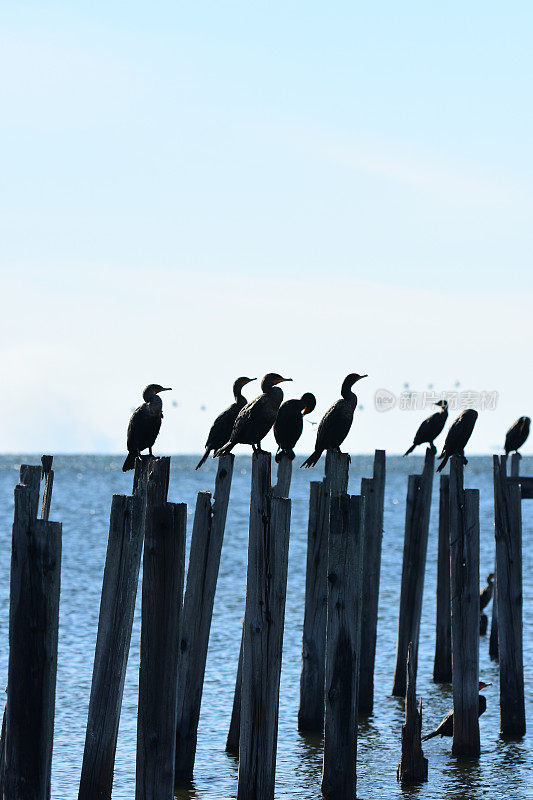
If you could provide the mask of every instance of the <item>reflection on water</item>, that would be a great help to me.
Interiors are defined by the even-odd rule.
[[[407,472],[420,470],[422,459],[388,459],[376,672],[375,714],[360,721],[358,753],[358,797],[367,800],[413,797],[422,800],[475,800],[504,797],[508,800],[522,800],[533,797],[533,750],[527,736],[522,742],[504,742],[499,737],[498,666],[488,658],[488,636],[480,640],[480,675],[495,685],[485,690],[488,708],[480,720],[482,751],[479,762],[460,762],[450,756],[450,738],[426,741],[424,751],[429,760],[429,782],[421,787],[403,790],[396,780],[396,767],[400,758],[400,731],[404,716],[403,702],[391,696],[395,656]],[[132,476],[121,473],[121,459],[108,457],[57,457],[51,518],[63,521],[63,550],[57,702],[53,772],[53,797],[75,798],[80,774],[110,508],[112,493],[130,493]],[[244,605],[250,473],[248,456],[237,458],[215,604],[200,723],[194,783],[178,791],[178,800],[223,800],[236,797],[238,762],[225,754],[225,742],[230,719]],[[276,799],[315,800],[319,797],[322,759],[321,737],[303,737],[297,730],[309,480],[322,477],[319,470],[293,470],[291,536],[283,668],[281,677]],[[438,485],[435,480],[419,652],[418,694],[423,699],[423,732],[434,729],[451,706],[451,689],[432,682],[434,644]],[[139,591],[119,734],[113,800],[130,800],[134,796],[136,724],[139,654]],[[13,489],[21,460],[39,464],[39,457],[0,457],[0,673],[0,687],[6,683],[10,545]],[[533,720],[533,541],[533,503],[524,503],[524,643],[526,719]],[[465,477],[466,486],[480,488],[481,555],[479,572],[483,578],[493,567],[493,514],[490,458],[470,458]],[[173,458],[169,499],[189,503],[189,535],[197,490],[213,487],[215,463],[211,461],[196,473],[194,457]],[[357,492],[361,476],[372,474],[372,458],[352,457],[350,491]],[[523,459],[522,474],[533,474],[533,459]]]

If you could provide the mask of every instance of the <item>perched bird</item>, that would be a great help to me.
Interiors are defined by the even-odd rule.
[[[135,465],[135,460],[142,450],[148,448],[150,456],[160,429],[163,416],[162,409],[162,401],[159,396],[160,392],[172,390],[169,388],[165,388],[158,384],[150,384],[143,390],[143,398],[145,402],[134,411],[129,422],[127,434],[127,445],[128,455],[122,467],[123,472],[133,469]]]
[[[275,422],[278,411],[283,400],[283,392],[277,384],[293,380],[274,373],[269,373],[262,378],[261,387],[263,393],[243,407],[237,415],[231,434],[226,444],[215,452],[216,457],[228,454],[236,444],[251,444],[254,452],[261,452],[261,442],[270,430]]]
[[[441,472],[448,460],[453,455],[462,456],[466,465],[467,461],[464,457],[464,449],[473,431],[479,413],[473,409],[467,409],[461,413],[453,423],[448,431],[443,449],[439,458],[442,460],[436,471]]]
[[[291,399],[282,404],[278,412],[274,426],[274,436],[278,446],[278,451],[274,460],[279,463],[283,454],[287,455],[292,460],[295,458],[294,447],[301,435],[303,430],[303,416],[312,412],[316,406],[316,397],[311,393],[308,392],[303,394],[300,399]]]
[[[484,610],[491,600],[493,596],[494,586],[494,573],[489,573],[486,578],[487,582],[487,586],[484,587],[480,593],[480,611]]]
[[[210,430],[205,446],[205,452],[195,469],[198,470],[206,461],[211,451],[215,451],[222,447],[229,439],[236,419],[239,412],[246,404],[247,400],[242,394],[242,388],[247,384],[255,379],[250,379],[246,377],[238,377],[233,384],[233,394],[236,401],[217,416]]]
[[[412,452],[416,446],[424,443],[428,443],[433,451],[436,449],[433,444],[434,440],[442,431],[445,425],[448,415],[448,404],[446,400],[440,400],[434,404],[440,406],[441,410],[423,421],[416,432],[412,446],[403,454],[406,456]]]
[[[453,736],[453,710],[447,713],[439,725],[434,731],[422,737],[422,742],[438,736]],[[483,695],[479,695],[479,712],[478,716],[480,716],[486,711],[486,699]],[[486,683],[479,681],[479,691],[493,684],[489,683]]]
[[[510,427],[506,434],[505,445],[505,451],[506,455],[513,451],[518,452],[519,448],[523,445],[529,436],[531,420],[528,416],[522,416]]]
[[[353,421],[353,417],[357,404],[357,397],[351,389],[356,382],[368,376],[351,373],[344,379],[341,390],[341,398],[332,405],[326,413],[319,424],[314,452],[308,457],[301,466],[308,468],[316,464],[324,451],[329,449],[340,450],[340,446],[348,435]]]

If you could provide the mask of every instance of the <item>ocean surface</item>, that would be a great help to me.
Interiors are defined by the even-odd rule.
[[[395,779],[400,753],[400,730],[404,715],[403,701],[391,696],[395,654],[408,472],[421,471],[423,458],[414,456],[407,459],[388,457],[387,464],[383,548],[373,716],[359,724],[358,797],[367,800],[410,797],[426,800],[475,800],[504,797],[508,800],[533,799],[533,502],[523,502],[524,599],[524,660],[528,732],[523,740],[510,742],[499,737],[498,666],[488,658],[488,636],[480,639],[480,677],[494,684],[485,690],[488,708],[480,720],[481,757],[465,764],[451,757],[451,739],[432,739],[423,748],[429,760],[429,781],[418,788],[403,791]],[[55,477],[51,518],[63,522],[63,548],[58,670],[52,789],[53,800],[75,799],[80,776],[111,501],[113,493],[131,493],[132,473],[122,474],[120,456],[59,456],[54,459]],[[213,619],[200,720],[194,784],[177,796],[181,799],[223,800],[236,797],[238,764],[224,749],[231,711],[244,605],[251,457],[239,456],[236,461]],[[314,470],[293,469],[291,535],[277,757],[276,798],[315,800],[320,797],[321,740],[300,736],[296,725],[300,676],[309,482],[323,477],[323,460]],[[417,692],[423,699],[423,731],[431,731],[452,705],[451,687],[433,684],[438,497],[438,483],[435,479],[423,603]],[[133,800],[134,793],[141,592],[139,588],[118,740],[113,797],[117,800]],[[9,582],[13,493],[20,463],[40,464],[40,456],[1,456],[0,462],[0,681],[7,684]],[[465,486],[480,489],[481,542],[480,581],[493,569],[494,551],[491,457],[471,457],[465,473]],[[173,456],[169,500],[188,503],[188,543],[197,491],[213,488],[216,464],[211,459],[202,470],[194,472],[196,457]],[[361,476],[372,476],[372,457],[352,456],[349,492],[358,494]],[[533,459],[523,458],[521,474],[533,474]]]

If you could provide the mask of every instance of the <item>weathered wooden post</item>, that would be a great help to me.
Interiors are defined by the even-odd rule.
[[[179,645],[185,563],[185,549],[187,504],[166,503],[170,469],[170,457],[155,459],[151,462],[148,476],[145,521],[142,592],[142,602],[136,771],[136,789],[135,796],[137,800],[173,800]]]
[[[450,550],[449,517],[450,510],[449,489],[449,475],[441,475],[440,483],[438,542],[437,573],[436,606],[436,636],[433,678],[436,683],[451,683],[452,679],[451,619],[450,574]]]
[[[285,454],[282,454],[277,467],[277,478],[276,485],[273,486],[272,493],[273,497],[284,497],[288,499],[289,495],[292,473],[292,459]]]
[[[496,559],[498,582],[497,594],[500,686],[500,729],[503,736],[522,737],[526,730],[524,695],[522,617],[522,541],[521,490],[519,484],[507,482],[506,456],[493,456]]]
[[[136,461],[134,484],[134,496],[114,495],[112,501],[108,542],[103,581],[95,656],[85,744],[78,800],[108,800],[111,796],[117,739],[125,676],[130,644],[143,541],[148,468],[151,456]]]
[[[46,518],[37,519],[41,467],[22,465],[20,471],[20,483],[15,487],[10,590],[9,649],[8,681],[5,736],[5,781],[3,797],[7,800],[49,800],[54,726],[60,587],[62,532],[62,523],[48,521],[53,475],[50,456],[47,484],[50,488],[47,503]]]
[[[252,456],[252,477],[246,603],[244,630],[241,696],[241,716],[238,787],[237,800],[273,800],[274,794],[279,700],[279,685],[281,668],[288,557],[290,518],[290,499],[271,497],[270,453],[259,452]]]
[[[450,460],[450,532],[452,657],[453,671],[452,678],[454,717],[452,754],[461,757],[478,757],[480,752],[479,723],[479,490],[463,490],[463,459],[459,456],[453,456]]]
[[[178,700],[175,763],[175,783],[191,780],[193,773],[202,694],[212,615],[233,472],[234,456],[230,455],[219,457],[213,503],[210,492],[198,492],[190,549],[186,588],[183,606],[182,629],[180,639],[180,665],[178,683]]]
[[[374,672],[377,630],[383,522],[385,479],[385,451],[376,449],[374,459],[373,479],[363,478],[361,482],[361,495],[364,499],[365,510],[363,554],[363,577],[361,637],[365,644],[361,650],[360,659],[358,709],[360,713],[370,714],[373,710],[374,688]]]
[[[405,708],[405,722],[402,726],[401,737],[401,761],[397,769],[397,779],[404,784],[417,784],[428,780],[428,760],[423,753],[421,741],[422,719],[422,703],[421,699],[417,709],[416,694],[416,677],[412,657],[413,646],[411,642],[408,647]]]
[[[356,788],[356,774],[358,695],[361,636],[361,617],[363,573],[364,501],[360,496],[343,495],[332,498],[330,506],[328,561],[328,582],[325,687],[324,752],[322,783],[322,795],[327,800],[337,800],[341,798],[355,798]]]
[[[404,697],[406,692],[406,665],[409,642],[413,643],[412,659],[414,675],[417,671],[418,648],[428,536],[435,456],[435,451],[428,447],[422,475],[410,475],[408,481],[402,573],[395,671],[392,694],[396,696]]]
[[[326,456],[325,477],[322,482],[310,482],[310,491],[304,621],[303,625],[302,666],[300,685],[300,697],[298,715],[298,731],[303,732],[322,732],[324,724],[325,648],[326,642],[327,598],[328,585],[327,578],[329,518],[329,508],[331,499],[347,493],[349,463],[340,452],[328,451]]]

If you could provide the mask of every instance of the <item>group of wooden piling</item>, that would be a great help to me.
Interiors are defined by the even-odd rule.
[[[175,787],[192,780],[209,637],[235,456],[219,458],[214,491],[198,493],[191,539],[188,571],[185,577],[186,505],[168,502],[170,458],[138,458],[132,496],[113,496],[79,795],[79,800],[111,799],[116,746],[141,561],[143,568],[135,797],[139,800],[171,800]],[[310,483],[309,514],[298,728],[301,733],[324,734],[322,793],[326,800],[356,797],[358,714],[373,712],[385,477],[385,452],[375,451],[373,478],[362,478],[360,495],[348,495],[349,455],[328,450],[323,480]],[[42,467],[22,466],[16,489],[12,552],[7,701],[0,740],[0,798],[11,800],[49,800],[56,682],[61,560],[61,524],[48,521],[53,483],[52,458],[43,456]],[[252,457],[246,601],[227,751],[239,758],[237,800],[273,800],[274,792],[291,509],[291,461],[283,456],[272,487],[270,454],[261,452]],[[450,474],[440,479],[436,638],[433,680],[452,683],[454,705],[453,754],[460,757],[479,756],[478,690],[479,654],[479,491],[463,488],[463,459],[452,456]],[[494,458],[496,585],[492,628],[497,631],[500,674],[501,733],[520,737],[525,731],[522,649],[521,500],[533,496],[533,479],[520,477],[516,456],[508,478],[506,457]],[[401,735],[401,760],[397,776],[404,784],[427,780],[428,763],[421,749],[422,709],[416,698],[417,665],[435,454],[428,448],[422,474],[409,476],[393,695],[406,698],[406,718]],[[37,518],[41,479],[44,485],[41,515]]]

